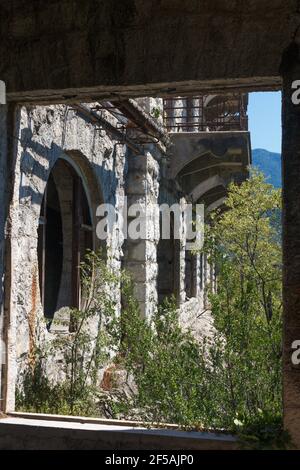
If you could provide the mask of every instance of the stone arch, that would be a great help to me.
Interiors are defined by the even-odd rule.
[[[96,206],[101,202],[102,196],[91,167],[89,163],[82,154],[72,153],[62,154],[50,168],[42,204],[38,235],[39,284],[44,315],[49,318],[53,318],[54,314],[70,307],[81,307],[81,286],[79,266],[83,260],[87,249],[95,249],[99,247],[99,243],[95,235],[95,218]]]
[[[225,187],[226,185],[225,181],[220,177],[221,176],[217,174],[212,176],[200,183],[191,191],[190,196],[192,200],[196,201],[200,199],[206,192],[214,188],[215,187],[222,185]]]
[[[210,204],[206,207],[206,213],[208,213],[220,207],[224,203],[226,198],[224,197],[222,197],[218,199]]]
[[[81,152],[77,150],[68,150],[63,153],[60,158],[64,159],[78,172],[82,179],[87,195],[89,204],[91,209],[93,224],[95,224],[95,216],[97,207],[104,202],[104,197],[102,191],[98,182],[92,165],[85,155]],[[95,245],[97,245],[96,240],[95,241]]]

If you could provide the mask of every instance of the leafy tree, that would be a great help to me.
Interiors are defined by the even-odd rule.
[[[261,423],[277,428],[281,422],[281,321],[282,306],[281,295],[281,251],[279,214],[280,210],[280,191],[265,183],[262,174],[255,173],[241,185],[230,184],[224,208],[213,213],[206,229],[204,251],[209,263],[214,266],[217,276],[217,287],[206,285],[216,333],[199,344],[190,333],[182,330],[179,324],[175,305],[171,303],[164,305],[148,323],[137,316],[134,323],[130,314],[126,323],[127,339],[124,355],[126,367],[133,374],[137,389],[135,397],[135,407],[146,412],[148,420],[175,422],[188,427],[210,427],[232,429],[252,427],[261,429]]]
[[[251,177],[240,185],[231,183],[224,208],[213,213],[207,226],[204,249],[210,262],[215,268],[217,275],[217,287],[208,286],[211,309],[217,331],[210,348],[210,359],[214,376],[212,380],[215,384],[212,392],[220,404],[219,415],[226,426],[231,426],[233,422],[248,422],[265,415],[266,420],[271,416],[281,416],[281,360],[282,350],[281,341],[282,327],[281,260],[281,244],[279,215],[281,198],[280,191],[265,182],[262,174],[254,172]]]
[[[261,174],[255,173],[241,185],[231,184],[224,208],[213,213],[207,226],[204,252],[217,274],[216,288],[211,285],[206,286],[216,333],[199,343],[189,331],[185,331],[180,327],[176,303],[171,299],[157,309],[151,319],[143,319],[133,292],[132,282],[126,273],[116,276],[108,270],[102,257],[97,253],[90,253],[87,263],[82,265],[83,287],[87,301],[83,308],[72,312],[73,320],[76,325],[75,332],[57,338],[52,347],[60,354],[64,380],[58,384],[50,381],[45,368],[38,363],[34,371],[29,370],[29,375],[18,395],[18,403],[21,408],[42,411],[44,404],[49,412],[139,419],[151,423],[171,422],[190,429],[216,428],[230,430],[241,430],[245,439],[253,438],[252,445],[276,439],[277,447],[281,441],[281,312],[281,249],[279,216],[280,208],[280,192],[265,182]],[[98,372],[109,361],[113,361],[116,369],[125,371],[127,379],[121,391],[117,384],[106,394],[100,393]],[[117,316],[113,292],[121,285],[123,313]],[[96,322],[97,328],[90,328],[91,322]]]

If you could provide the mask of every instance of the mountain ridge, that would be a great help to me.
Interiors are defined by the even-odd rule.
[[[267,182],[273,184],[277,188],[281,188],[282,184],[281,171],[281,153],[271,152],[265,149],[258,148],[252,150],[252,166],[258,168],[265,175]]]

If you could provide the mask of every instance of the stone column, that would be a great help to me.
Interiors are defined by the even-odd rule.
[[[158,239],[156,230],[157,228],[157,221],[150,210],[145,220],[147,237],[139,239],[133,239],[128,236],[125,242],[124,253],[124,267],[131,275],[134,282],[134,293],[140,305],[142,315],[149,317],[153,312],[157,302],[157,247]],[[126,190],[128,211],[133,204],[141,204],[142,207],[149,208],[150,204],[157,204],[158,196],[158,181],[159,167],[158,163],[149,152],[145,155],[129,155],[128,160],[128,172],[126,184]],[[128,217],[128,224],[132,223],[132,219]]]
[[[282,117],[283,121],[282,152],[283,188],[283,295],[284,315],[283,320],[284,324],[283,331],[283,395],[284,423],[285,427],[290,433],[295,444],[300,448],[300,364],[293,364],[292,357],[294,351],[293,343],[300,340],[300,107],[299,92],[297,93],[295,81],[300,80],[300,52],[298,44],[294,43],[284,52],[281,68],[281,72],[283,79],[283,112]]]

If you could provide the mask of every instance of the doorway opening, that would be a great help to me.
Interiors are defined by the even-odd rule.
[[[72,165],[63,159],[59,159],[54,166],[50,174],[46,187],[42,203],[38,231],[38,248],[39,280],[41,299],[45,317],[49,320],[53,319],[54,313],[64,307],[73,307],[80,308],[81,300],[80,264],[84,259],[86,253],[93,248],[93,229],[91,213],[86,192],[82,178]]]

